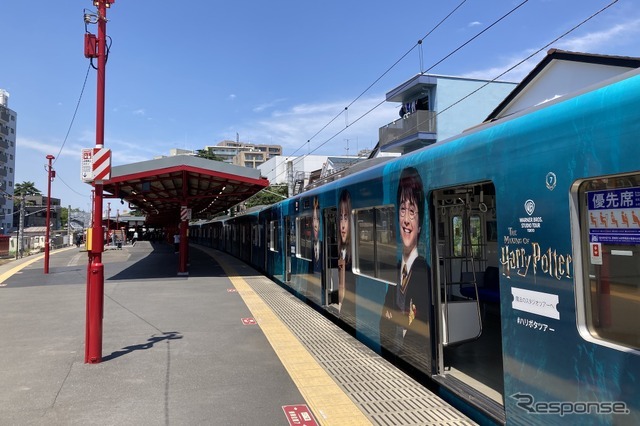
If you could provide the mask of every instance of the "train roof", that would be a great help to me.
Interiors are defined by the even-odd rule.
[[[393,158],[398,158],[396,157],[374,157],[354,164],[333,174],[317,180],[305,187],[303,193],[328,183],[356,173],[358,172],[388,161]]]

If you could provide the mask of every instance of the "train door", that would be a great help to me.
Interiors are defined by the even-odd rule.
[[[337,209],[334,207],[324,209],[323,213],[324,219],[324,231],[323,229],[325,251],[324,256],[325,261],[324,270],[325,272],[322,285],[323,295],[323,304],[336,307],[338,303],[338,231]]]
[[[495,189],[492,183],[479,183],[435,191],[431,195],[430,204],[433,208],[434,226],[433,230],[435,278],[438,287],[435,296],[436,316],[438,320],[436,362],[437,372],[435,378],[453,391],[468,397],[480,398],[498,413],[503,412],[504,397],[499,286],[497,233],[495,207]]]

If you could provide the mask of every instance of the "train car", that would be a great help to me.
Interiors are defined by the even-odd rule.
[[[479,421],[516,424],[640,424],[640,327],[634,313],[640,310],[640,72],[634,71],[576,94],[551,101],[305,192],[260,211],[258,220],[266,257],[256,267],[354,329],[357,337],[390,359],[420,371],[445,397]],[[231,228],[243,226],[238,218],[226,222]]]

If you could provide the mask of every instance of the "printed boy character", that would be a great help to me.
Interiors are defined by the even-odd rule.
[[[427,358],[428,342],[428,320],[430,313],[429,293],[430,289],[430,271],[427,262],[418,252],[418,243],[423,224],[425,198],[421,179],[416,169],[410,167],[403,170],[400,179],[397,196],[398,216],[398,229],[402,242],[402,257],[399,265],[398,284],[388,286],[380,321],[380,338],[383,348],[405,358],[409,358],[414,363],[425,363]]]

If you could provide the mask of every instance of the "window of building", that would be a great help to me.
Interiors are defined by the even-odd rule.
[[[353,215],[355,234],[355,265],[354,269],[357,273],[392,283],[397,282],[396,227],[397,219],[394,206],[385,206],[356,210]]]
[[[640,308],[640,174],[623,176],[600,178],[582,182],[574,187],[573,200],[577,202],[579,219],[579,231],[574,232],[574,242],[580,253],[580,259],[576,259],[576,276],[582,275],[582,279],[576,279],[579,302],[579,325],[587,328],[589,335],[598,341],[607,342],[640,350],[640,331],[636,315]]]

